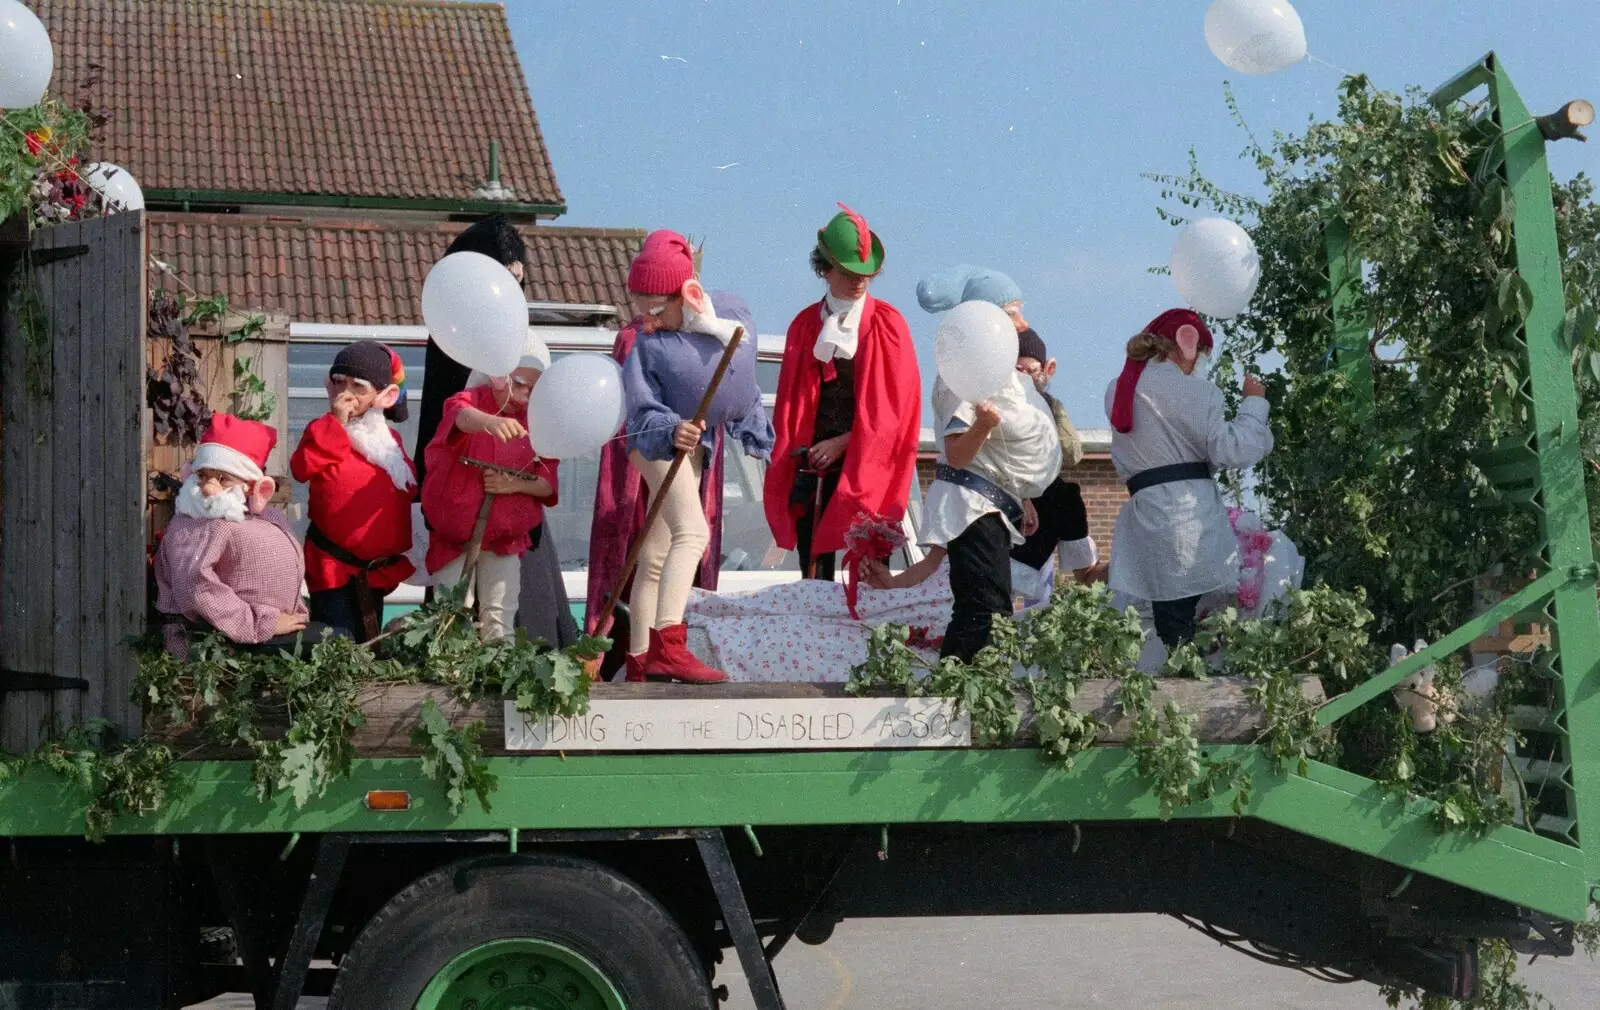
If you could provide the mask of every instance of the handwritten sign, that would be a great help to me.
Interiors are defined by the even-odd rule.
[[[945,699],[861,698],[807,698],[727,700],[683,699],[593,699],[586,715],[534,721],[520,714],[510,701],[505,706],[506,748],[513,751],[614,751],[882,749],[971,747],[971,722],[966,712],[952,719],[950,703]]]

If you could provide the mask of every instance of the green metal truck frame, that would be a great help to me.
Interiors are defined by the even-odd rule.
[[[720,903],[721,939],[737,947],[762,1010],[781,1006],[769,960],[777,951],[758,947],[739,885],[760,875],[749,851],[730,861],[728,840],[745,834],[754,850],[807,828],[865,845],[892,863],[890,838],[915,839],[915,845],[981,845],[969,833],[975,825],[1065,859],[1085,828],[1149,839],[1149,832],[1178,832],[1215,846],[1239,823],[1226,797],[1185,808],[1180,821],[1161,824],[1157,804],[1123,748],[1102,747],[1085,754],[1069,772],[1053,769],[1028,750],[621,754],[491,759],[499,784],[490,813],[472,806],[455,816],[414,760],[364,758],[325,797],[297,810],[286,797],[258,802],[245,763],[184,762],[171,804],[155,815],[119,819],[112,842],[171,844],[174,861],[188,838],[212,846],[218,838],[250,836],[288,853],[301,838],[321,840],[307,874],[340,869],[350,848],[367,842],[473,843],[510,856],[539,845],[679,841],[697,845]],[[1540,573],[1527,587],[1416,655],[1326,704],[1318,718],[1328,726],[1389,691],[1410,673],[1461,648],[1504,620],[1529,615],[1552,631],[1552,647],[1542,667],[1561,702],[1544,717],[1544,727],[1561,740],[1561,754],[1538,769],[1548,786],[1559,789],[1564,808],[1529,828],[1505,826],[1475,838],[1436,831],[1425,804],[1406,804],[1366,778],[1314,761],[1305,775],[1275,772],[1259,747],[1211,747],[1214,756],[1238,756],[1256,783],[1242,823],[1274,826],[1276,839],[1311,839],[1392,869],[1393,897],[1423,877],[1522,911],[1553,941],[1564,924],[1585,920],[1600,873],[1600,803],[1600,627],[1570,354],[1562,340],[1564,295],[1544,137],[1492,53],[1441,88],[1433,99],[1449,104],[1482,87],[1500,131],[1500,170],[1516,197],[1515,266],[1535,295],[1524,333],[1532,430],[1524,441],[1496,447],[1484,470],[1502,487],[1519,486],[1540,518]],[[0,833],[33,854],[82,834],[82,799],[47,777],[30,775],[0,788]],[[1326,231],[1337,365],[1370,385],[1365,320],[1353,317],[1343,286],[1361,270],[1335,212]],[[300,925],[276,960],[276,988],[257,988],[259,1005],[292,1006],[317,936],[332,899],[307,888]],[[782,931],[785,940],[813,920],[832,875]],[[372,790],[408,792],[407,810],[368,810]]]

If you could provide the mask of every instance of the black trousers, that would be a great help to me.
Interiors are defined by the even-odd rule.
[[[353,579],[339,589],[310,592],[309,597],[309,607],[311,620],[331,627],[360,641],[366,641],[368,637],[363,629],[361,596],[364,592],[372,597],[371,605],[375,608],[380,634],[383,626],[382,613],[383,601],[387,594],[368,589],[364,591],[357,580]]]
[[[1010,559],[1010,535],[999,513],[989,513],[974,522],[948,545],[949,574],[953,597],[952,617],[945,634],[940,657],[953,656],[969,662],[989,641],[993,619],[996,614],[1010,615],[1013,611]]]
[[[1152,602],[1152,617],[1157,636],[1170,651],[1181,643],[1193,641],[1196,635],[1196,613],[1200,595],[1176,600]]]
[[[817,504],[814,512],[809,511],[798,518],[796,524],[796,546],[803,577],[829,581],[834,579],[836,568],[836,554],[831,552],[812,558],[812,540],[815,528],[837,488],[841,475],[841,470],[835,470],[819,477],[820,487],[817,492]]]

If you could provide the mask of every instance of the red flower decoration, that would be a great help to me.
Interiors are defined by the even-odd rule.
[[[933,636],[930,628],[921,626],[914,626],[909,629],[907,645],[914,648],[932,651],[941,649],[944,641],[945,635]]]
[[[43,141],[35,131],[29,131],[25,136],[25,141],[29,154],[33,156],[40,154],[43,148]]]
[[[847,575],[845,586],[847,606],[852,619],[860,620],[857,605],[861,563],[868,558],[884,558],[905,545],[906,538],[900,524],[881,515],[861,511],[844,536],[846,550],[844,560]]]

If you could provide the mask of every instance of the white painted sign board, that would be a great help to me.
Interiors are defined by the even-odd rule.
[[[798,699],[593,699],[586,715],[533,721],[519,713],[512,702],[505,702],[506,748],[512,751],[844,750],[971,747],[972,743],[970,716],[965,712],[952,720],[949,700],[932,698],[802,698]]]

